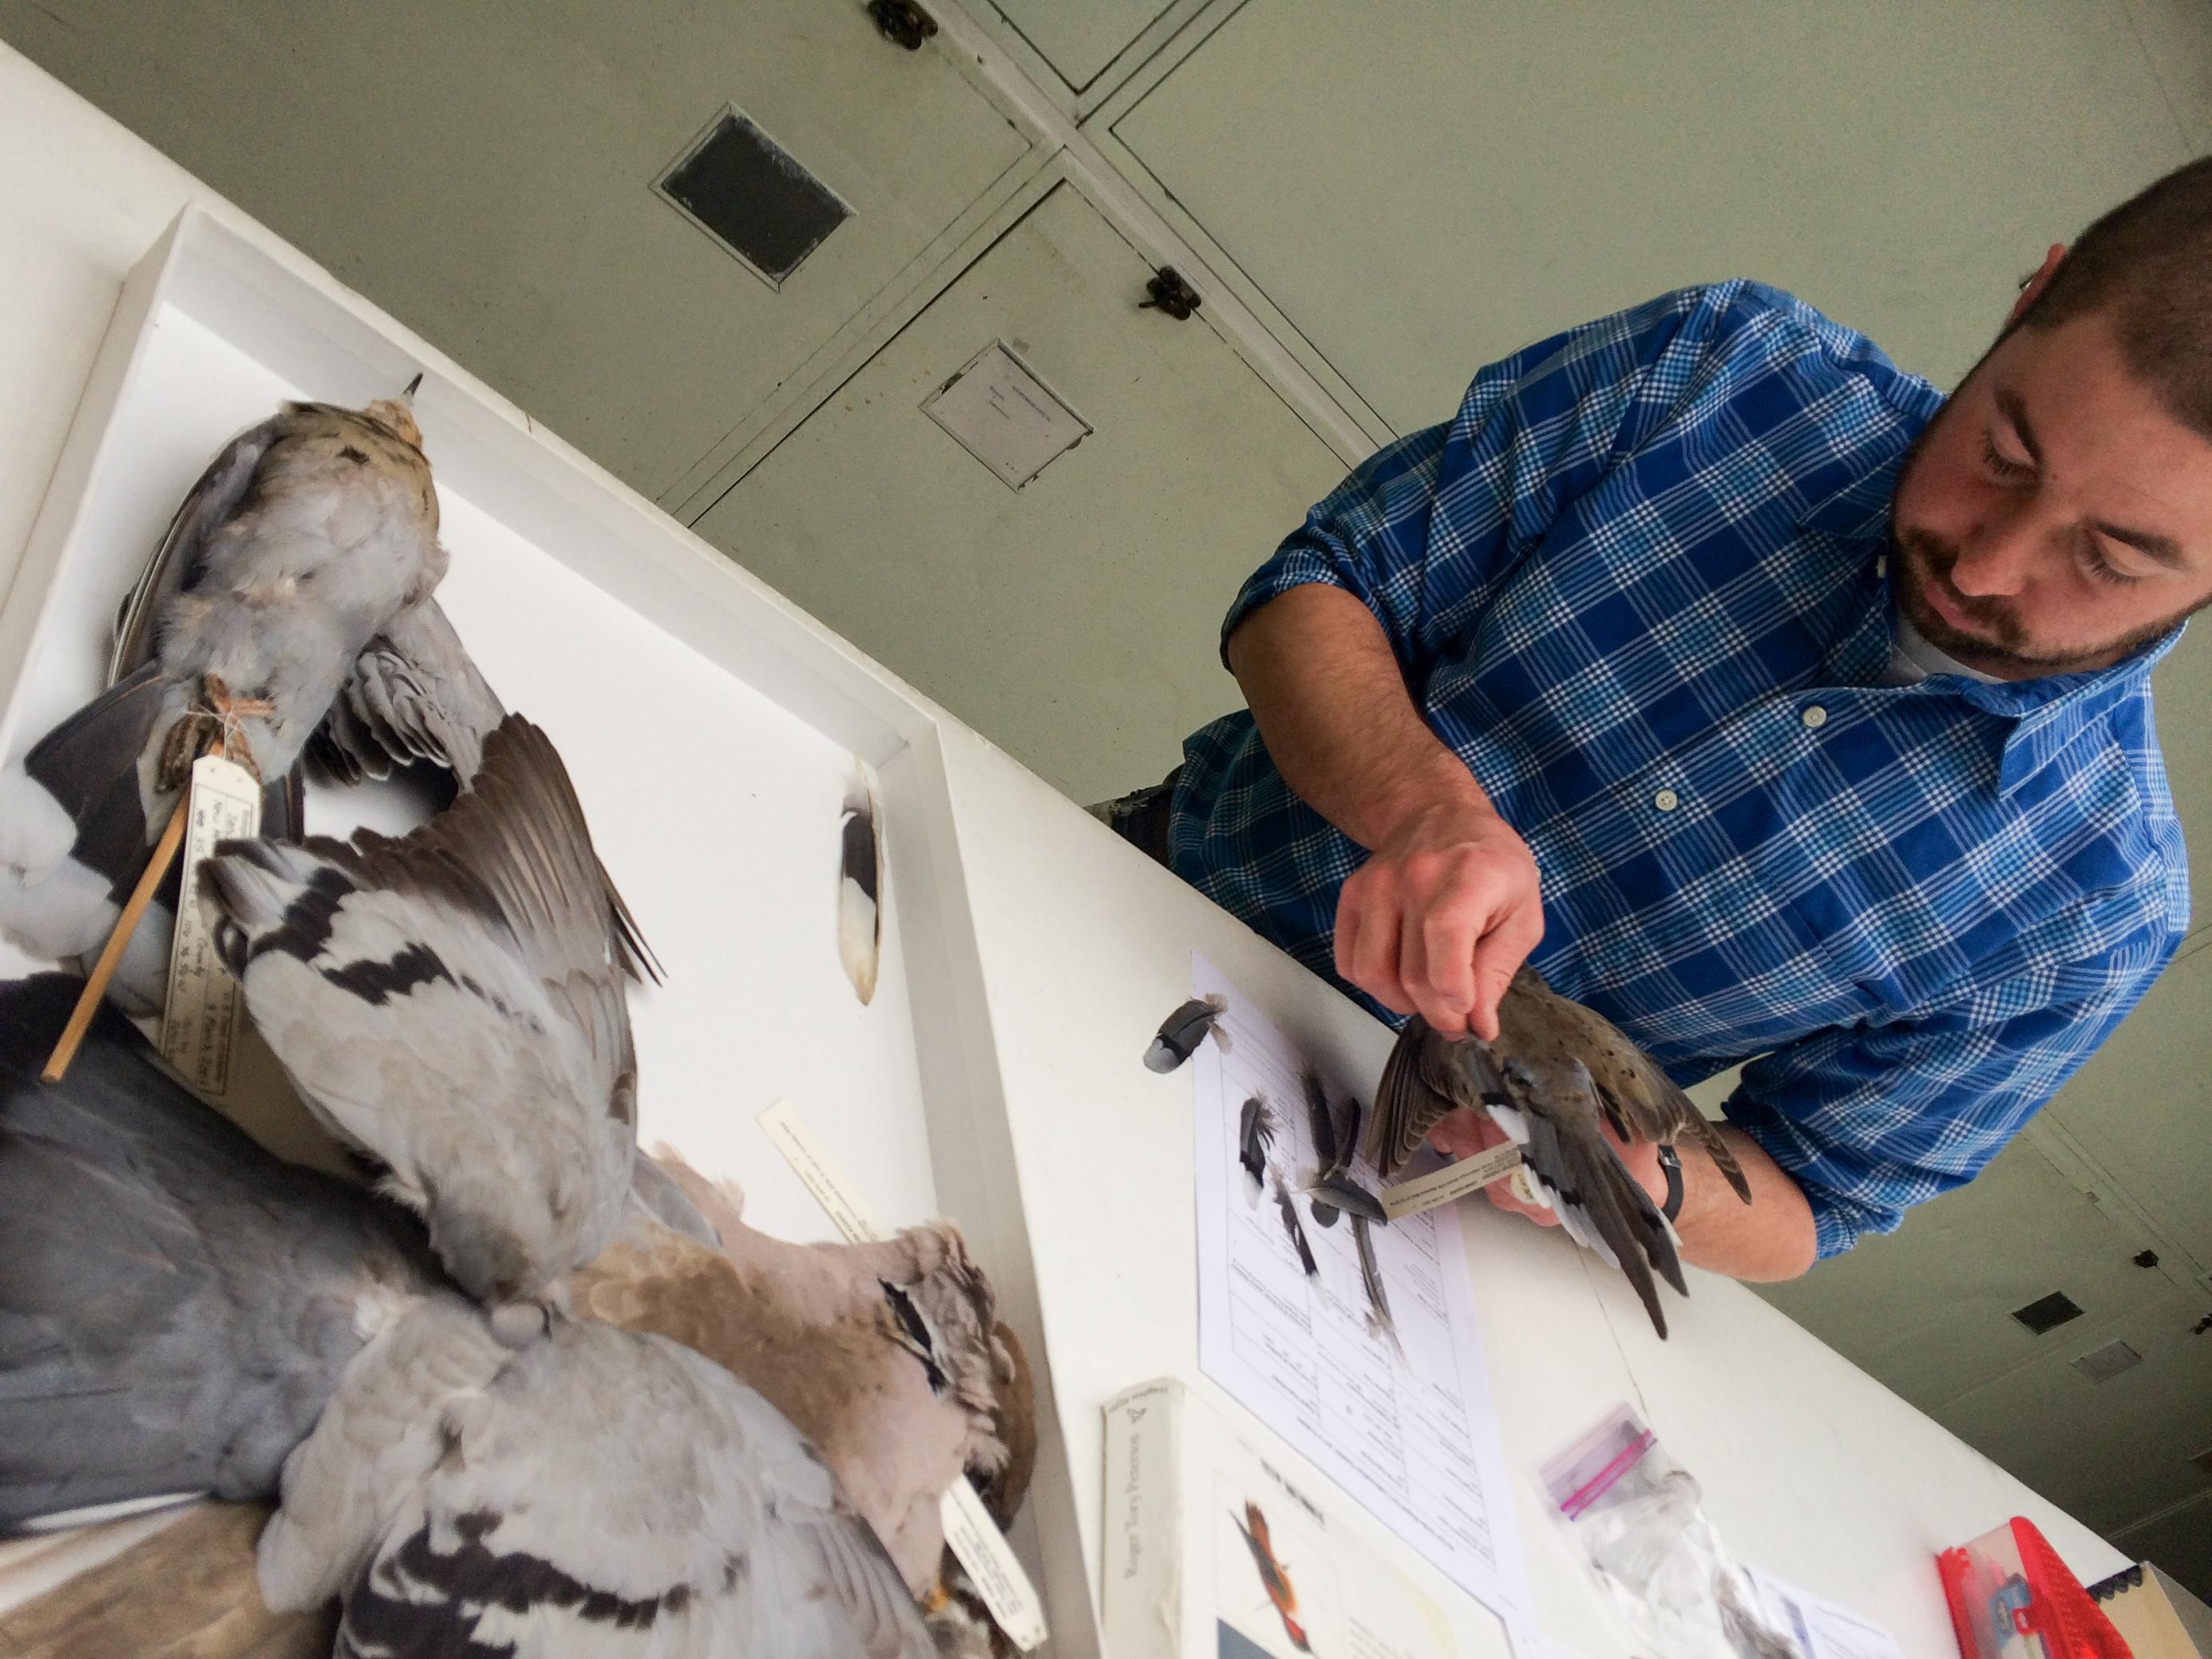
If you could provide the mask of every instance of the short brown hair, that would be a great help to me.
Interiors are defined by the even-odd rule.
[[[2115,324],[2124,362],[2176,418],[2199,433],[2212,436],[2212,155],[2173,171],[2094,222],[2073,244],[2019,325],[2045,331],[2081,315],[2104,312]]]

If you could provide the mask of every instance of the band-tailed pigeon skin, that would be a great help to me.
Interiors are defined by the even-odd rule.
[[[613,1235],[629,1188],[635,1148],[636,1064],[626,1000],[623,932],[567,773],[544,732],[512,714],[489,736],[475,784],[428,823],[396,840],[362,830],[349,842],[223,842],[200,868],[200,887],[216,909],[216,946],[240,982],[254,1024],[316,1118],[341,1141],[383,1166],[385,1191],[422,1215],[447,1271],[470,1295],[491,1303],[527,1298],[599,1252]]]
[[[290,773],[367,644],[402,611],[427,599],[447,568],[429,464],[408,404],[386,399],[356,410],[321,404],[291,404],[225,447],[188,494],[120,616],[110,689],[41,738],[0,780],[0,930],[29,953],[67,963],[96,956],[171,814],[191,761],[221,730],[233,757],[248,764],[271,790],[264,832],[283,836],[297,830],[298,782]],[[115,981],[115,995],[136,1008],[158,1007],[173,909],[167,904]]]
[[[781,1413],[718,1364],[667,1339],[548,1313],[545,1333],[514,1348],[495,1337],[484,1310],[428,1304],[386,1333],[350,1367],[313,1431],[285,1463],[282,1505],[258,1546],[259,1584],[270,1607],[297,1610],[342,1595],[339,1656],[514,1652],[541,1659],[743,1655],[749,1659],[924,1659],[934,1648],[898,1572],[864,1522],[844,1503],[829,1468]]]
[[[1462,1107],[1485,1110],[1521,1147],[1529,1176],[1572,1237],[1626,1273],[1662,1339],[1668,1328],[1652,1276],[1654,1269],[1686,1295],[1673,1231],[1603,1132],[1608,1123],[1623,1139],[1669,1145],[1686,1138],[1705,1152],[1745,1203],[1752,1201],[1749,1187],[1725,1140],[1674,1083],[1623,1033],[1595,1011],[1554,994],[1535,969],[1523,965],[1499,1002],[1498,1040],[1443,1036],[1416,1015],[1403,1027],[1383,1073],[1368,1129],[1368,1154],[1385,1175],[1395,1173],[1445,1114]]]
[[[85,1507],[204,1493],[234,1499],[271,1495],[283,1459],[307,1433],[349,1359],[387,1323],[424,1298],[450,1297],[415,1218],[374,1194],[275,1158],[170,1079],[137,1030],[112,1006],[98,1011],[76,1065],[54,1085],[38,1080],[51,1035],[74,1005],[80,982],[50,974],[0,987],[0,1533]]]
[[[570,1306],[578,1316],[663,1335],[718,1362],[772,1402],[818,1449],[858,1513],[870,1523],[917,1597],[936,1588],[944,1543],[939,1501],[954,1480],[973,1477],[1004,1525],[1018,1503],[1035,1456],[1034,1404],[1018,1345],[996,1316],[994,1292],[949,1223],[911,1228],[878,1243],[789,1243],[746,1225],[735,1192],[707,1181],[664,1147],[653,1158],[691,1200],[720,1240],[711,1249],[633,1212],[607,1250],[566,1281]]]

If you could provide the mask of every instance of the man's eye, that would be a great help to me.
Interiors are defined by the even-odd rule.
[[[2081,560],[2085,570],[2094,580],[2115,586],[2127,586],[2140,580],[2140,577],[2123,571],[2111,561],[2093,536],[2084,541]]]
[[[1985,430],[1982,436],[1982,446],[1984,461],[1992,475],[2005,482],[2021,482],[2032,477],[2036,469],[2031,465],[2011,460],[1999,452],[1990,434]]]

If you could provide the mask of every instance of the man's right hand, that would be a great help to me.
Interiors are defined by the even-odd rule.
[[[1340,892],[1334,933],[1335,964],[1339,975],[1401,1014],[1419,1013],[1437,1031],[1454,1036],[1470,1030],[1487,1041],[1498,1036],[1497,1006],[1510,980],[1544,933],[1537,866],[1525,842],[1485,803],[1448,797],[1410,811],[1375,847],[1370,859],[1347,879]]]

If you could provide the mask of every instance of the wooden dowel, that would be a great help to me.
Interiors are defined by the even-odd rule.
[[[73,1060],[125,951],[155,890],[179,854],[185,832],[191,792],[184,791],[153,852],[152,858],[126,902],[81,993],[80,997],[41,1076],[49,1084],[61,1080]]]

